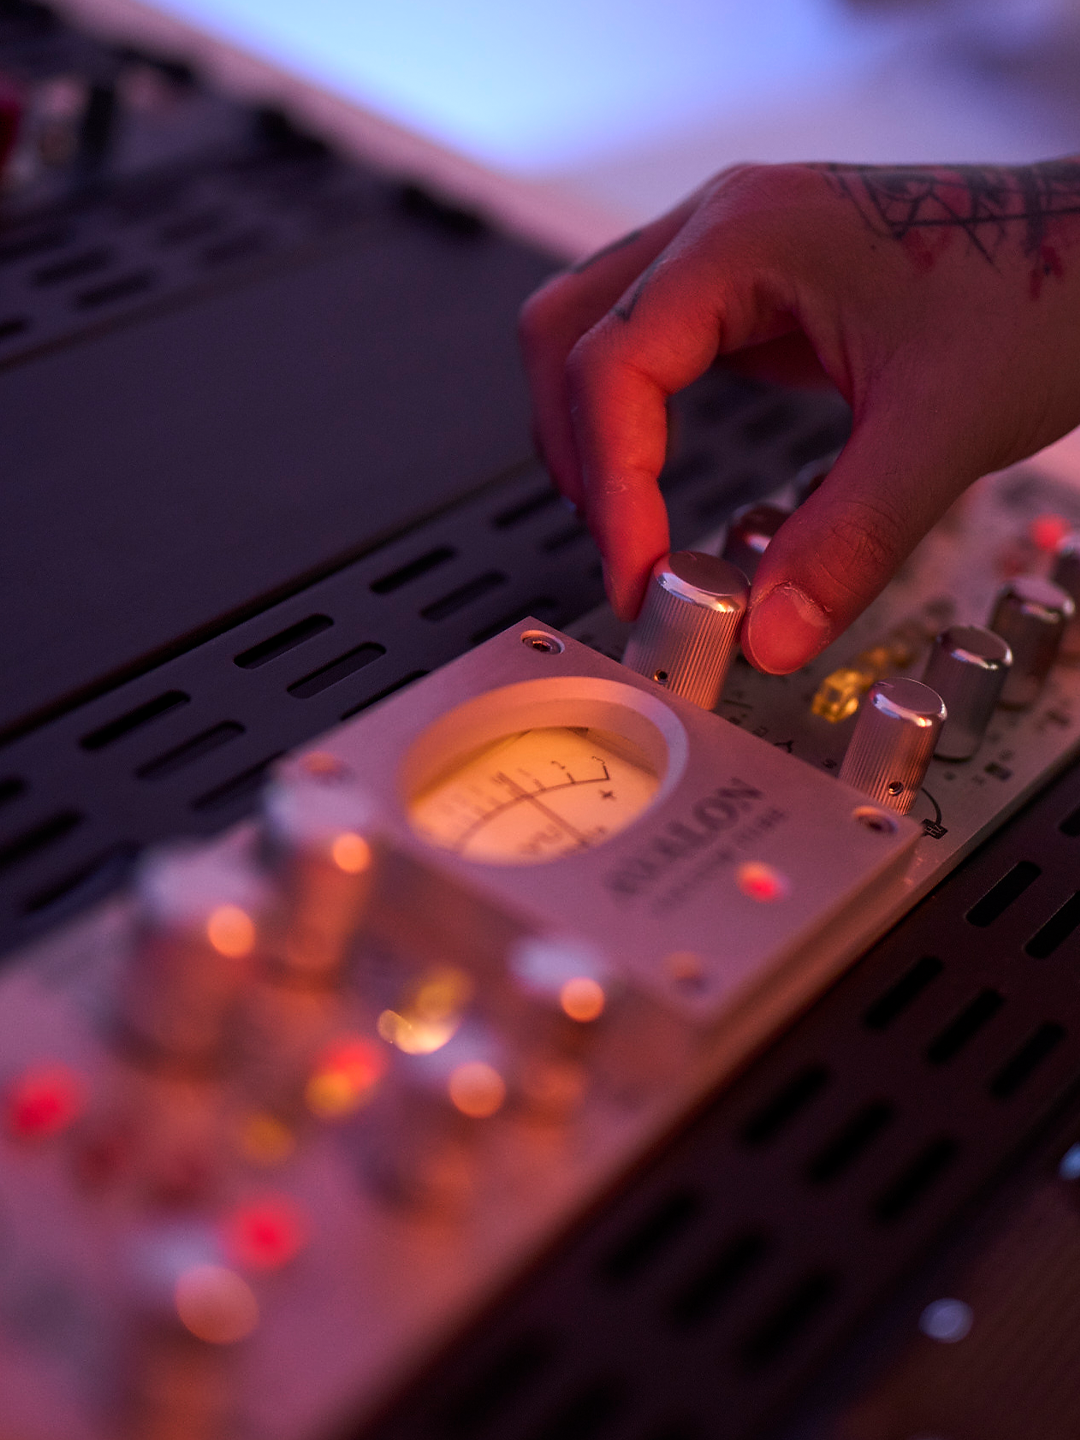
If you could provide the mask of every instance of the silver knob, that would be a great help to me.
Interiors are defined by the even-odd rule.
[[[1062,539],[1057,549],[1055,561],[1051,576],[1052,581],[1063,589],[1071,598],[1076,609],[1080,611],[1080,531],[1073,531]],[[1080,615],[1074,614],[1073,620],[1067,626],[1062,645],[1062,654],[1072,659],[1080,658]]]
[[[737,646],[739,631],[747,605],[749,586],[742,572],[725,560],[700,552],[679,550],[656,561],[640,613],[632,631],[624,657],[624,664],[703,708],[712,709],[717,702]]]
[[[1073,601],[1061,586],[1040,577],[1027,575],[1014,578],[1000,591],[989,627],[1007,641],[1013,655],[1013,663],[1001,693],[1000,704],[1010,709],[1025,709],[1034,703],[1058,655],[1066,628],[1076,612]]]
[[[1012,663],[1012,653],[1002,637],[983,627],[956,625],[947,628],[936,638],[925,667],[923,681],[941,696],[947,708],[947,717],[940,733],[935,754],[944,759],[960,761],[970,758],[979,747]]]
[[[886,807],[904,815],[911,809],[933,754],[947,710],[940,696],[926,684],[906,678],[878,680],[867,693],[839,773],[839,778]]]
[[[736,512],[728,528],[722,558],[737,567],[752,581],[762,555],[790,512],[774,504],[762,503],[748,506]]]

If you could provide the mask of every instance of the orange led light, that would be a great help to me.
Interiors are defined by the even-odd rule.
[[[214,908],[207,921],[206,930],[207,938],[214,949],[227,958],[241,958],[249,954],[254,947],[256,938],[255,924],[249,915],[238,906],[227,904]]]
[[[223,1223],[223,1237],[227,1253],[235,1263],[248,1268],[262,1270],[276,1269],[290,1261],[308,1243],[309,1225],[305,1212],[289,1196],[275,1195],[255,1200],[237,1208]]]
[[[29,1068],[13,1083],[8,1092],[5,1117],[7,1129],[12,1136],[25,1140],[45,1139],[61,1133],[82,1113],[85,1105],[84,1087],[79,1077],[68,1067],[59,1064]]]
[[[743,894],[756,901],[763,903],[768,903],[784,898],[788,891],[788,885],[784,876],[770,866],[760,862],[748,862],[737,867],[735,876],[737,886]]]
[[[352,1113],[367,1101],[385,1070],[385,1057],[371,1041],[358,1037],[336,1041],[323,1051],[305,1088],[305,1100],[312,1113],[323,1119],[332,1119]]]
[[[596,1020],[603,1012],[606,1001],[605,993],[599,982],[587,977],[576,977],[567,981],[560,989],[560,1003],[563,1010],[569,1018],[580,1023],[587,1023]]]
[[[344,764],[328,752],[318,751],[313,751],[302,757],[299,763],[301,769],[313,776],[321,778],[338,777],[346,773]]]
[[[506,1097],[506,1083],[494,1068],[484,1062],[472,1061],[457,1066],[450,1075],[448,1087],[451,1101],[460,1112],[471,1118],[487,1118],[495,1114],[502,1106]]]
[[[259,1311],[255,1296],[247,1282],[236,1272],[226,1267],[210,1264],[192,1266],[178,1278],[174,1295],[177,1314],[181,1322],[194,1336],[210,1344],[225,1345],[236,1343],[252,1333],[259,1322]]]
[[[359,874],[368,869],[372,859],[372,853],[369,844],[359,835],[353,832],[345,832],[335,838],[331,846],[331,857],[339,869],[348,874]]]

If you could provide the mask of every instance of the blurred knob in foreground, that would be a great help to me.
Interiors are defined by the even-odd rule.
[[[790,513],[781,507],[766,502],[748,506],[736,512],[728,528],[722,558],[737,567],[752,581],[761,558],[773,538]]]
[[[742,572],[724,559],[696,551],[677,551],[656,561],[642,607],[624,654],[624,664],[707,710],[715,707],[736,649],[740,627],[747,607],[749,586]]]
[[[980,745],[1012,663],[1012,653],[1002,637],[984,627],[956,625],[949,627],[937,636],[927,661],[922,681],[940,695],[946,706],[947,717],[939,735],[936,753],[941,758],[958,761],[970,758]]]
[[[1034,703],[1058,655],[1065,631],[1075,612],[1073,601],[1059,585],[1037,576],[1023,575],[1014,578],[1000,591],[989,627],[1007,642],[1013,654],[1013,663],[1001,692],[1000,703],[1007,708],[1023,710]]]
[[[1065,591],[1073,601],[1075,609],[1080,610],[1080,531],[1073,531],[1064,536],[1057,547],[1051,580]],[[1072,659],[1080,658],[1080,614],[1074,614],[1072,621],[1067,627],[1062,646],[1062,654]]]
[[[947,714],[942,698],[926,684],[906,678],[878,680],[868,692],[839,772],[839,778],[887,808],[904,815],[911,809],[938,741],[938,737]]]

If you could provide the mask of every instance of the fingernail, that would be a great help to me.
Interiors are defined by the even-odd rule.
[[[766,673],[785,674],[800,668],[820,652],[831,638],[828,618],[818,605],[796,586],[783,583],[772,590],[751,608],[744,634],[744,648],[752,662]]]

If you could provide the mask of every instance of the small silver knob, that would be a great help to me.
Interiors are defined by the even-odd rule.
[[[1073,531],[1064,537],[1058,545],[1051,579],[1069,595],[1076,609],[1080,611],[1080,531]],[[1080,658],[1080,615],[1076,614],[1067,626],[1062,645],[1062,654],[1071,659]]]
[[[654,566],[642,608],[628,642],[624,664],[707,710],[715,707],[736,649],[740,627],[747,607],[749,587],[743,573],[727,561],[702,552],[680,551],[661,557]]]
[[[1000,591],[989,626],[1008,643],[1013,655],[1013,663],[1001,692],[1000,704],[1010,709],[1025,709],[1034,703],[1058,655],[1066,628],[1076,612],[1073,601],[1059,585],[1040,577],[1027,575],[1014,578]]]
[[[947,717],[940,733],[935,754],[944,759],[958,761],[970,758],[980,745],[1012,663],[1012,653],[1002,637],[984,627],[956,625],[949,627],[937,636],[927,661],[922,681],[941,696],[947,708]]]
[[[728,528],[722,558],[737,567],[752,581],[761,558],[773,538],[790,513],[781,507],[766,502],[745,507],[735,513]]]
[[[947,709],[937,692],[921,682],[905,678],[878,680],[867,693],[839,773],[839,779],[867,794],[878,803],[903,815],[911,809],[933,754]]]

